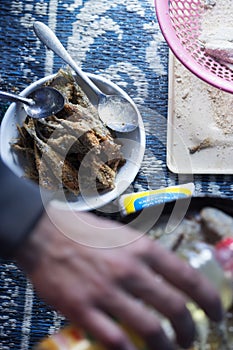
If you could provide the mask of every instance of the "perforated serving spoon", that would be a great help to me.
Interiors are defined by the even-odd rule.
[[[111,129],[120,132],[130,132],[137,128],[138,124],[138,115],[137,111],[132,103],[122,96],[116,95],[105,95],[77,65],[56,36],[54,32],[46,25],[42,22],[36,21],[34,24],[34,31],[38,38],[50,49],[68,64],[76,73],[78,83],[85,93],[93,105],[97,107],[99,116],[103,123]]]
[[[52,115],[58,113],[64,106],[65,100],[63,95],[57,90],[51,87],[40,87],[32,92],[28,97],[25,97],[8,92],[0,91],[0,98],[10,101],[15,102],[22,102],[25,110],[27,114],[31,117],[36,119],[45,118]]]

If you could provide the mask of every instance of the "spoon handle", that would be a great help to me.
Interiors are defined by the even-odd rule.
[[[25,98],[21,96],[17,95],[16,95],[12,93],[1,91],[0,92],[0,98],[10,101],[15,102],[21,102],[27,105],[32,106],[34,103],[32,99]]]
[[[55,53],[62,59],[76,72],[77,76],[77,80],[79,84],[88,97],[90,101],[93,105],[97,106],[102,93],[97,87],[89,78],[78,66],[69,54],[55,34],[48,26],[41,22],[37,21],[33,24],[35,33],[39,39],[43,42],[48,49],[50,49]]]

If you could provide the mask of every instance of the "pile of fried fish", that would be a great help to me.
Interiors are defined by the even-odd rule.
[[[60,70],[52,80],[46,84],[60,90],[65,97],[66,101],[64,109],[55,115],[42,119],[33,119],[27,116],[22,126],[18,125],[19,137],[13,142],[12,147],[17,154],[20,164],[24,167],[26,177],[38,183],[42,187],[54,191],[61,189],[76,196],[80,193],[80,183],[82,183],[83,188],[100,191],[108,191],[113,189],[117,171],[125,162],[121,149],[123,147],[116,140],[113,133],[100,121],[96,108],[92,106],[84,93],[75,81],[70,71]]]

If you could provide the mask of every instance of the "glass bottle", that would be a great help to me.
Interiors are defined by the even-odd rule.
[[[233,303],[233,238],[225,238],[214,246],[201,242],[193,242],[181,249],[179,255],[188,261],[190,265],[202,273],[208,278],[218,291],[220,295],[223,307],[227,313]],[[196,324],[197,330],[197,342],[198,344],[194,349],[206,350],[206,348],[215,350],[228,350],[232,349],[232,334],[229,334],[226,316],[221,323],[210,322],[203,310],[199,308],[196,304],[190,301],[187,305]]]
[[[227,310],[229,309],[233,302],[233,238],[225,238],[219,242],[214,246],[208,244],[203,242],[193,242],[189,244],[179,252],[179,255],[189,262],[190,265],[199,271],[207,277],[216,288],[220,295],[224,309]]]

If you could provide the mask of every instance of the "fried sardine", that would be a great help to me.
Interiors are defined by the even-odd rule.
[[[79,181],[85,182],[85,188],[96,189],[99,191],[110,190],[114,188],[115,177],[118,170],[125,162],[124,158],[121,151],[121,145],[114,140],[114,136],[104,124],[100,121],[97,110],[90,104],[86,96],[81,89],[76,83],[72,75],[69,71],[60,70],[52,81],[48,82],[46,85],[52,86],[62,92],[66,100],[63,110],[56,114],[44,119],[38,120],[33,119],[27,116],[22,126],[18,126],[19,133],[19,137],[12,145],[13,150],[19,155],[19,159],[23,159],[22,165],[25,170],[25,176],[37,182],[41,187],[55,191],[61,188],[74,195],[78,195],[80,190]],[[82,165],[82,171],[80,175],[79,169]]]

